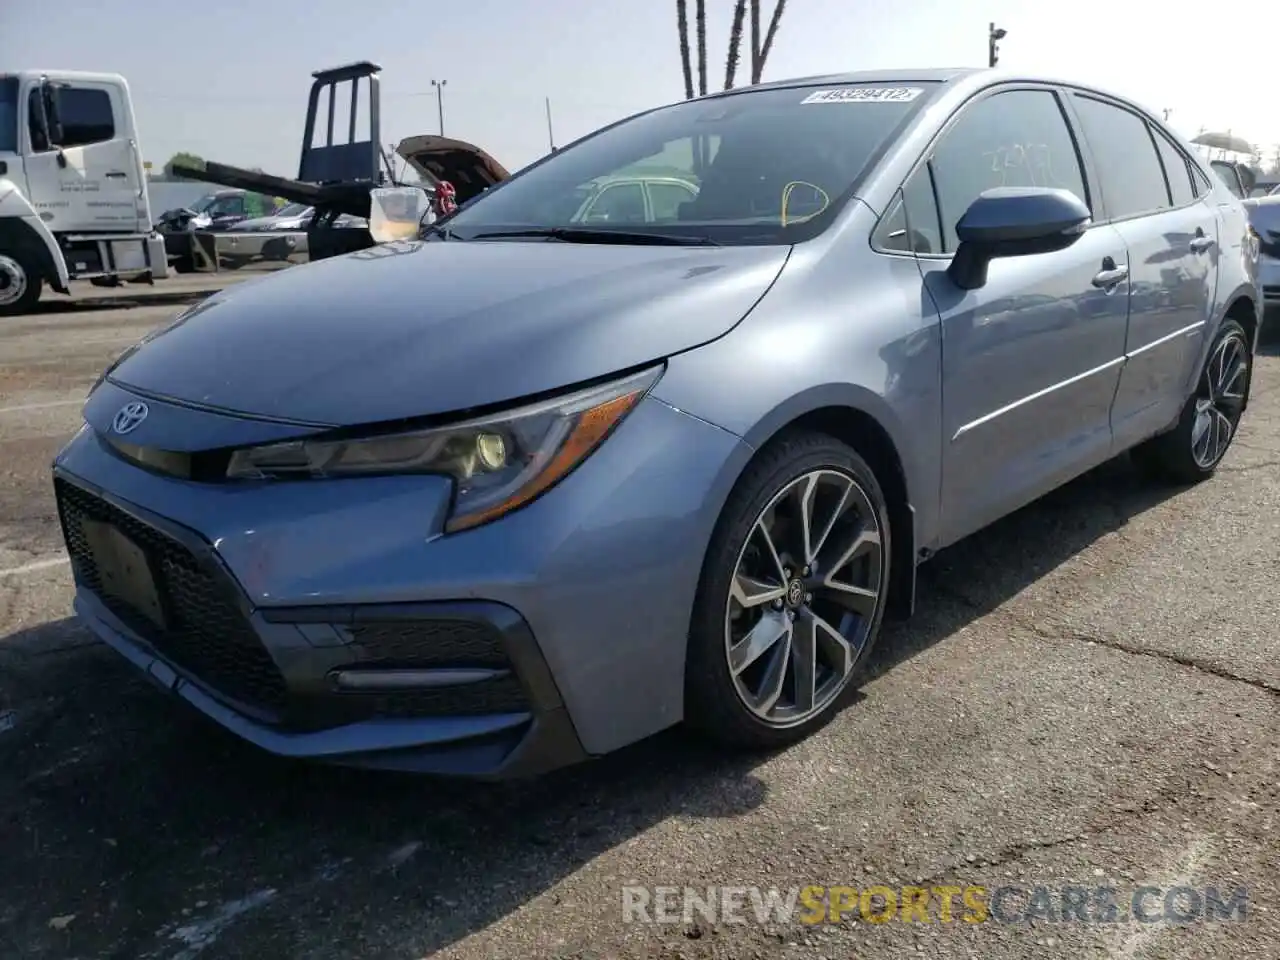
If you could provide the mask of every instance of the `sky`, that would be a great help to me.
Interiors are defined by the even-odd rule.
[[[383,142],[439,131],[435,80],[443,81],[444,133],[478,144],[513,171],[545,154],[549,145],[545,100],[550,99],[553,137],[558,146],[626,115],[684,97],[674,0],[469,0],[465,3],[328,0],[221,0],[212,6],[167,0],[0,0],[0,69],[111,71],[125,75],[133,91],[142,151],[159,168],[175,151],[295,177],[312,71],[368,59],[382,65]],[[1169,122],[1189,138],[1204,128],[1231,131],[1265,147],[1268,162],[1280,143],[1280,98],[1268,75],[1273,72],[1280,4],[1227,5],[1221,17],[1192,16],[1200,7],[1155,0],[898,0],[789,0],[763,79],[769,80],[854,69],[986,65],[988,23],[1008,30],[1000,52],[1001,65],[1090,82],[1129,96],[1156,111],[1170,109]],[[708,88],[721,89],[733,0],[708,0]],[[765,22],[775,0],[762,0]]]

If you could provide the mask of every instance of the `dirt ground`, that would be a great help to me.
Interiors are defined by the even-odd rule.
[[[0,957],[45,958],[342,958],[829,957],[1280,957],[1280,785],[1280,629],[1274,612],[1280,520],[1280,350],[1272,343],[1258,360],[1253,408],[1216,479],[1177,493],[1144,488],[1124,461],[1112,463],[938,557],[924,569],[916,620],[890,629],[879,647],[879,672],[851,707],[811,740],[771,756],[744,758],[712,754],[675,730],[609,758],[531,783],[479,786],[286,763],[245,745],[156,691],[69,617],[72,588],[51,499],[49,460],[79,425],[79,400],[110,358],[209,290],[208,278],[185,278],[149,289],[128,288],[0,324]],[[1115,889],[1123,907],[1141,886],[1157,887],[1153,910],[1172,887],[1247,891],[1247,913],[1229,920],[1088,922],[1077,917],[1018,922],[870,922],[856,910],[838,925],[623,921],[624,885],[779,887],[887,885]]]

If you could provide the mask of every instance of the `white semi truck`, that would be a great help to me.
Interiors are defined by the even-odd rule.
[[[37,302],[45,285],[65,295],[72,280],[88,279],[103,282],[162,279],[170,275],[163,237],[153,229],[146,177],[129,87],[120,75],[69,71],[21,71],[0,74],[0,315],[28,313]]]

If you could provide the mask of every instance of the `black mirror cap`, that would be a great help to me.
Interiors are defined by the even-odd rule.
[[[962,289],[977,289],[986,283],[988,262],[997,258],[1054,252],[1072,245],[1091,225],[1091,212],[1079,197],[1065,189],[1033,187],[1001,187],[985,191],[972,203],[955,227],[960,243],[948,272],[953,282]]]

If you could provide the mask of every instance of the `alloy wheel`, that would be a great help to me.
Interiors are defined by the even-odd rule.
[[[725,614],[725,653],[738,697],[756,718],[774,727],[796,726],[819,713],[844,689],[866,644],[885,594],[885,562],[879,519],[867,493],[848,473],[817,468],[791,481],[771,499],[756,519],[738,555]]]
[[[1237,428],[1243,408],[1248,369],[1248,350],[1242,336],[1231,332],[1218,343],[1205,368],[1195,402],[1195,414],[1191,434],[1192,457],[1201,469],[1210,470],[1224,456]]]

